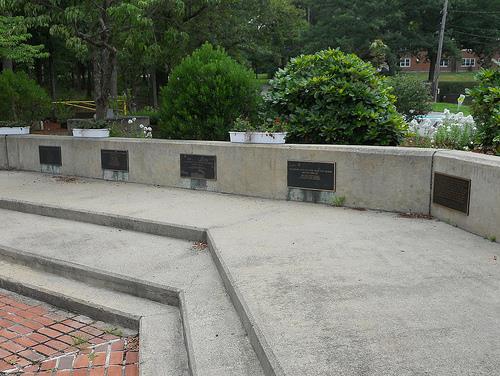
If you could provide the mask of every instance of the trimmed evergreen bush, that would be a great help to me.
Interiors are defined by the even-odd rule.
[[[411,121],[416,117],[420,115],[424,115],[428,113],[432,110],[431,102],[430,89],[428,85],[415,76],[408,74],[399,74],[388,79],[389,85],[393,88],[393,92],[396,97],[396,107],[399,113],[403,115],[407,121]]]
[[[222,48],[218,48],[206,43],[191,55],[183,60],[173,71],[166,86],[161,90],[160,127],[160,135],[164,138],[210,140],[225,140],[229,137],[228,133],[236,119],[240,116],[253,117],[256,112],[258,93],[258,86],[253,73],[227,55]]]
[[[401,139],[406,125],[401,115],[397,113],[395,106],[395,98],[384,78],[379,75],[370,63],[365,62],[355,55],[329,49],[310,55],[303,55],[294,59],[283,69],[278,71],[271,83],[271,87],[265,101],[278,115],[289,121],[289,133],[286,142],[329,144],[385,145],[397,145]]]
[[[481,70],[476,77],[480,84],[473,89],[468,90],[467,94],[472,97],[472,103],[471,107],[473,116],[475,120],[478,130],[478,141],[482,147],[495,147],[500,153],[500,68]]]
[[[51,101],[45,90],[41,87],[24,72],[14,72],[10,70],[5,70],[0,75],[0,120],[18,122],[28,123],[32,121],[42,120],[49,115],[51,107]]]

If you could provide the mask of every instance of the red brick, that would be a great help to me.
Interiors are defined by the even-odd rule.
[[[98,353],[94,353],[94,357],[92,361],[92,365],[95,366],[101,366],[105,365],[106,359],[106,353],[104,352],[100,352]]]
[[[66,334],[71,332],[75,329],[73,328],[59,323],[54,325],[53,326],[52,324],[51,329],[54,329],[58,331]]]
[[[44,372],[39,372],[35,375],[38,376],[50,376],[52,375],[52,371],[42,371]]]
[[[10,364],[2,360],[0,360],[0,371],[3,371],[8,370],[14,368],[13,365]]]
[[[107,376],[122,376],[122,371],[123,367],[121,366],[112,365],[108,367],[108,372]]]
[[[89,365],[89,359],[88,355],[78,355],[74,363],[74,368],[87,368]]]
[[[124,340],[119,340],[121,341],[114,342],[111,347],[111,350],[114,351],[120,351],[124,350]]]
[[[70,376],[70,370],[59,370],[58,372],[57,370],[56,376]]]
[[[127,365],[125,369],[125,376],[138,376],[139,374],[138,365],[134,364],[136,365]]]
[[[14,314],[22,310],[21,308],[14,307],[10,305],[7,305],[3,307],[5,311],[9,313],[10,314]]]
[[[18,316],[20,316],[27,319],[30,319],[37,316],[40,316],[35,313],[31,312],[27,310],[25,311],[20,311],[15,314]]]
[[[137,363],[138,361],[138,352],[134,351],[130,351],[126,353],[126,364],[130,364]]]
[[[4,337],[5,338],[10,339],[15,338],[19,336],[18,334],[6,329],[2,329],[1,331],[0,329],[0,336]]]
[[[84,338],[82,339],[88,340],[92,338],[93,336],[87,333],[79,331],[76,331],[69,334],[73,337]]]
[[[69,345],[73,345],[74,343],[74,338],[68,335],[64,335],[62,336],[57,338],[58,341],[61,341]]]
[[[58,351],[51,348],[47,346],[40,344],[41,345],[34,346],[33,349],[40,353],[45,355],[50,356],[57,353]]]
[[[34,346],[38,344],[37,342],[30,339],[26,337],[18,337],[20,338],[13,339],[13,341],[21,345],[26,347],[30,347]]]
[[[73,376],[87,376],[87,369],[85,368],[83,369],[79,369],[73,370]]]
[[[1,344],[0,345],[0,346],[9,351],[13,353],[16,353],[22,351],[26,349],[25,347],[13,342],[9,341]]]
[[[119,339],[120,337],[110,334],[105,334],[100,337],[108,341]]]
[[[85,326],[86,324],[80,322],[75,320],[69,319],[64,321],[63,320],[62,324],[69,326],[75,329],[78,329]]]
[[[8,356],[12,355],[12,353],[4,349],[0,349],[0,358],[4,358]]]
[[[32,312],[38,315],[39,316],[44,315],[49,312],[48,311],[45,307],[41,306],[36,306],[29,309],[27,310],[30,312]]]
[[[52,329],[44,327],[44,328],[39,329],[38,332],[47,336],[51,338],[56,338],[63,334],[53,329]]]
[[[49,340],[50,338],[46,336],[39,333],[32,333],[27,336],[27,337],[39,343],[43,343]]]
[[[34,364],[34,365],[27,366],[27,367],[23,369],[23,372],[35,372],[39,370],[39,366],[38,364]],[[23,376],[26,374],[24,373],[23,373]]]
[[[90,373],[89,376],[104,376],[105,367],[95,367],[90,369]]]
[[[11,306],[24,310],[27,310],[33,306],[30,306],[23,303],[17,301],[13,299],[10,299],[9,303],[5,302]]]
[[[12,315],[7,318],[9,321],[13,321],[15,323],[20,324],[26,320],[25,318],[16,315]]]
[[[40,323],[33,321],[29,320],[25,320],[20,323],[21,324],[25,326],[34,330],[36,330],[40,329],[45,326],[44,325]]]
[[[11,326],[10,330],[20,334],[25,335],[30,333],[34,331],[33,330],[22,325],[16,325],[12,327]]]
[[[56,364],[56,360],[52,360],[44,362],[43,362],[40,367],[40,370],[51,370],[55,368]]]
[[[18,353],[18,355],[19,355],[29,360],[34,362],[39,361],[45,358],[45,357],[32,350],[27,349]]]
[[[0,327],[4,328],[8,328],[14,325],[14,322],[11,321],[6,319],[1,319],[0,322]]]
[[[94,345],[97,345],[106,343],[108,342],[104,339],[98,337],[92,338],[88,341]]]
[[[16,355],[12,355],[3,359],[8,362],[17,366],[23,367],[28,365],[32,363],[29,361]]]
[[[69,345],[63,342],[56,340],[49,340],[44,344],[53,348],[61,351],[69,347]]]
[[[42,316],[38,316],[40,317],[34,317],[33,320],[42,324],[46,326],[54,325],[55,321],[49,318]]]
[[[101,330],[91,326],[86,326],[79,329],[82,331],[90,334],[97,337],[98,336],[102,335],[104,332]]]
[[[115,352],[111,352],[110,355],[110,359],[109,364],[112,365],[120,365],[123,363],[124,353],[121,351],[117,351]]]

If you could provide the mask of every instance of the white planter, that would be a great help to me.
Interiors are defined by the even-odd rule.
[[[285,132],[230,132],[230,141],[233,143],[242,143],[265,144],[284,144],[287,133]]]
[[[30,128],[29,126],[27,127],[0,127],[0,135],[22,135],[29,134],[30,132]]]
[[[110,132],[108,128],[100,129],[80,129],[74,128],[73,130],[72,128],[73,137],[84,138],[107,138],[110,136]]]

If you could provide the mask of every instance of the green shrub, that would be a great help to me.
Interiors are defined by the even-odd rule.
[[[202,140],[225,140],[229,137],[228,133],[236,119],[240,116],[255,116],[258,96],[258,88],[254,74],[227,55],[223,49],[214,47],[207,43],[191,55],[183,60],[173,71],[166,86],[161,90],[160,127],[160,135],[164,138],[197,139]]]
[[[459,96],[466,93],[467,89],[474,88],[478,83],[474,81],[440,81],[439,86],[439,101],[444,102],[456,104]],[[465,104],[470,104],[469,98],[466,98]]]
[[[430,90],[426,83],[422,81],[416,76],[407,74],[400,74],[389,78],[388,83],[393,88],[393,92],[396,97],[396,107],[399,113],[403,115],[407,121],[412,121],[415,117],[427,114],[432,110],[431,101]]]
[[[395,99],[383,78],[379,76],[371,64],[364,62],[355,55],[329,49],[319,52],[314,55],[303,55],[294,59],[283,69],[278,71],[271,83],[271,88],[265,99],[270,109],[289,122],[287,142],[326,144],[397,145],[401,139],[405,123],[394,107]]]
[[[48,95],[43,88],[38,85],[35,81],[30,79],[26,73],[22,72],[15,73],[7,69],[0,74],[0,119],[5,120],[12,121],[29,122],[43,119],[49,115],[51,106],[51,101]]]
[[[477,78],[479,85],[473,89],[467,91],[472,98],[472,103],[471,107],[473,116],[476,122],[478,130],[478,142],[484,147],[489,147],[500,148],[500,68],[483,70],[478,73]]]

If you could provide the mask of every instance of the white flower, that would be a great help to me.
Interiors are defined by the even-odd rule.
[[[143,126],[145,125],[141,124],[138,126],[142,129],[145,127]]]
[[[128,124],[132,124],[133,122],[130,118],[128,121]]]
[[[150,133],[152,131],[152,127],[148,127],[147,129]]]
[[[132,121],[135,122],[137,120],[135,116],[133,119],[132,117]]]

